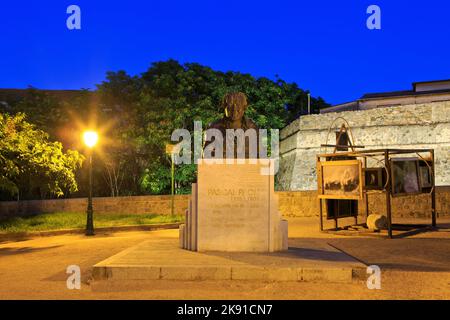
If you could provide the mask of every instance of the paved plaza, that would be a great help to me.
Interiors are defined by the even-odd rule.
[[[318,232],[317,218],[291,218],[289,222],[289,247],[303,249],[308,261],[302,261],[301,265],[329,266],[337,263],[349,263],[357,265],[379,265],[382,271],[381,290],[369,290],[363,278],[343,282],[320,279],[309,281],[275,281],[269,277],[263,280],[218,280],[149,279],[125,281],[117,279],[93,280],[93,266],[135,246],[140,247],[155,244],[156,250],[162,250],[164,245],[170,245],[178,238],[178,229],[168,230],[112,233],[86,237],[82,235],[64,235],[0,242],[0,299],[185,299],[366,299],[450,299],[450,219],[438,219],[439,230],[421,233],[405,238],[392,240],[381,238],[340,236]],[[232,259],[234,266],[239,258],[241,265],[260,263],[256,257],[242,256],[213,255],[206,257],[208,261],[224,266]],[[82,275],[81,289],[68,290],[66,283],[68,276],[65,269],[70,265],[79,265]],[[286,268],[293,257],[286,253],[279,267]],[[324,255],[318,254],[321,248],[326,248]],[[162,261],[170,258],[161,256]],[[307,251],[307,243],[312,251]]]

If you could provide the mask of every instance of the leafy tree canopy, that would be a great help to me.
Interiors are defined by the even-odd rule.
[[[42,198],[48,195],[62,196],[66,192],[74,192],[78,189],[74,171],[82,165],[83,157],[76,151],[69,150],[63,152],[61,143],[48,141],[48,134],[25,121],[25,115],[21,113],[12,116],[0,113],[0,189],[12,195],[22,195],[27,196],[37,191]]]
[[[13,107],[13,112],[27,112],[32,122],[50,134],[51,139],[62,141],[65,147],[78,147],[73,139],[79,139],[73,133],[75,120],[86,123],[94,118],[99,126],[108,128],[102,133],[109,139],[103,139],[102,156],[96,156],[94,168],[95,195],[107,196],[149,194],[170,194],[170,159],[165,153],[165,145],[170,142],[171,133],[176,129],[183,128],[192,131],[194,121],[202,121],[204,129],[211,122],[223,117],[219,105],[224,94],[234,91],[241,91],[247,95],[249,103],[246,113],[260,128],[271,129],[280,129],[303,114],[307,113],[308,91],[303,90],[295,83],[289,83],[277,77],[273,80],[268,78],[256,78],[249,74],[217,71],[197,63],[188,63],[182,64],[175,60],[169,60],[152,63],[148,70],[139,75],[131,76],[124,71],[108,72],[104,81],[92,92],[80,91],[78,96],[57,100],[38,90],[29,89],[27,97]],[[195,165],[190,165],[177,166],[175,176],[177,193],[189,192],[191,182],[195,180]],[[329,106],[321,97],[311,97],[311,113],[318,113],[320,109]],[[80,188],[87,184],[83,175],[78,175]]]
[[[138,76],[129,76],[125,71],[109,72],[106,80],[98,86],[98,92],[104,105],[113,106],[113,114],[116,119],[115,134],[119,135],[116,140],[126,141],[125,145],[134,147],[127,154],[132,155],[129,160],[123,158],[117,161],[133,166],[129,170],[133,177],[132,182],[138,181],[140,189],[133,192],[166,193],[170,191],[170,163],[168,157],[164,154],[165,144],[170,142],[170,136],[174,129],[183,128],[193,131],[194,120],[201,120],[204,128],[211,122],[221,117],[220,101],[226,92],[239,91],[246,93],[250,104],[246,112],[247,116],[253,119],[259,127],[269,129],[280,129],[299,116],[307,112],[308,92],[301,89],[294,83],[288,83],[280,79],[256,78],[250,75],[237,72],[221,72],[196,63],[181,64],[174,60],[153,63],[147,71]],[[189,186],[195,177],[195,166],[185,165],[176,169],[177,192],[189,192]],[[321,108],[329,106],[322,98],[311,97],[311,110],[316,114]],[[122,157],[116,152],[117,156]]]

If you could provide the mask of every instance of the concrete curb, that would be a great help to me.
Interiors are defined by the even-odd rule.
[[[177,229],[182,222],[176,223],[155,224],[147,225],[125,226],[105,227],[101,227],[95,228],[95,235],[114,232],[133,231],[149,231],[167,229]],[[43,231],[33,232],[11,233],[0,233],[0,241],[11,240],[15,240],[25,238],[41,237],[71,234],[84,234],[86,229],[62,229],[64,230]]]
[[[297,239],[291,239],[289,249],[282,252],[223,252],[207,251],[197,252],[181,249],[178,245],[178,240],[174,236],[162,239],[150,239],[120,252],[94,265],[92,271],[92,281],[131,281],[129,285],[136,286],[136,281],[153,280],[166,280],[197,281],[207,280],[262,281],[271,281],[280,282],[284,281],[349,283],[360,279],[365,275],[366,265],[341,251],[329,245],[325,240]]]
[[[180,266],[161,266],[157,265],[135,266],[113,265],[106,266],[99,264],[94,266],[92,276],[94,281],[109,280],[130,281],[139,280],[189,280],[193,281],[212,280],[244,280],[273,281],[277,282],[282,281],[321,282],[344,283],[350,283],[354,281],[361,280],[361,275],[364,270],[360,268],[325,268],[297,267],[293,268],[279,267],[232,266],[202,266],[198,265]]]

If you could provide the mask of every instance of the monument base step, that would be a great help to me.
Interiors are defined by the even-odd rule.
[[[93,281],[108,280],[112,281],[157,280],[247,280],[270,281],[305,281],[349,283],[365,276],[366,266],[340,251],[317,239],[291,239],[289,250],[284,252],[269,253],[237,252],[193,252],[178,248],[178,241],[174,239],[159,239],[146,241],[119,253],[95,265],[93,269]]]

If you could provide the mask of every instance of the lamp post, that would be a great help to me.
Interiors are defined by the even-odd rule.
[[[307,94],[308,101],[307,105],[308,109],[308,115],[311,114],[310,105],[311,104],[310,93]]]
[[[83,135],[84,142],[89,149],[88,161],[89,169],[89,190],[88,194],[87,217],[86,230],[85,234],[88,236],[94,235],[93,215],[92,194],[92,149],[96,144],[98,140],[98,134],[94,131],[86,131]]]
[[[173,217],[174,213],[174,197],[175,189],[174,182],[175,164],[174,162],[176,153],[179,153],[180,147],[180,145],[167,144],[166,147],[166,154],[167,154],[171,156],[171,214]]]

